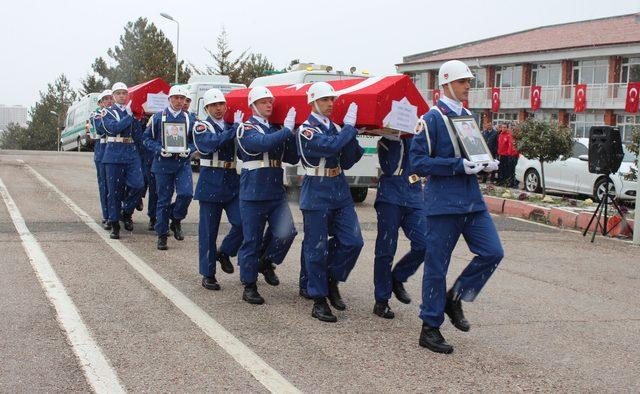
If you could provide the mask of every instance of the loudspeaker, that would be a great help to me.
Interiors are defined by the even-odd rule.
[[[609,174],[617,172],[622,162],[624,155],[620,132],[617,127],[607,126],[591,126],[589,133],[589,139],[588,162],[589,172],[596,174]]]

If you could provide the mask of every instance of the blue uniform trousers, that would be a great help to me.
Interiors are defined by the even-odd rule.
[[[97,161],[95,162],[98,186],[99,196],[101,206],[102,218],[104,220],[109,220],[108,209],[108,194],[107,183],[106,170],[105,165]]]
[[[415,273],[424,259],[426,248],[426,216],[423,210],[384,202],[376,202],[375,207],[377,214],[377,235],[375,249],[374,274],[374,293],[376,301],[388,301],[391,297],[393,279],[405,283],[409,277]],[[400,259],[392,270],[392,264],[397,249],[398,233],[400,226],[410,241],[410,251]]]
[[[438,327],[444,322],[444,310],[446,298],[446,276],[452,253],[461,234],[464,238],[471,252],[476,255],[460,275],[453,286],[453,292],[464,301],[473,301],[499,264],[504,254],[494,223],[488,211],[485,210],[466,214],[455,214],[427,216],[427,235],[426,239],[428,247],[425,256],[425,263],[422,288],[423,295],[420,310],[420,318],[431,327]]]
[[[240,205],[242,221],[243,241],[238,254],[240,269],[240,277],[242,284],[256,283],[258,277],[259,259],[263,256],[275,264],[280,264],[284,259],[290,248],[297,233],[289,207],[285,198],[280,200],[252,201],[241,200]],[[267,244],[263,245],[265,234],[265,227],[268,222],[269,226],[268,235],[270,240]]]
[[[328,276],[337,281],[345,281],[355,265],[364,244],[357,216],[353,204],[342,208],[321,210],[303,210],[304,224],[303,258],[307,273],[307,289],[310,296],[316,298],[328,296]],[[329,239],[330,231],[333,236]]]
[[[155,174],[151,170],[152,162],[148,162],[143,164],[143,173],[145,181],[146,186],[148,190],[147,209],[147,216],[150,218],[156,218],[156,213],[158,197],[156,185]]]
[[[198,230],[199,236],[199,271],[202,276],[210,277],[216,274],[216,255],[217,249],[216,244],[222,212],[224,210],[231,225],[231,229],[220,245],[219,251],[233,257],[237,254],[242,242],[242,224],[239,205],[239,199],[237,196],[231,200],[226,202],[215,202],[199,201],[200,208],[199,213],[200,218]]]
[[[121,213],[123,212],[128,214],[133,212],[138,202],[144,186],[144,182],[140,166],[139,158],[129,163],[108,163],[104,164],[106,173],[108,194],[108,205],[109,221],[114,222],[121,220]]]
[[[157,221],[155,226],[155,230],[158,236],[168,235],[169,231],[169,220],[176,220],[180,221],[186,217],[189,205],[193,197],[193,184],[191,171],[191,167],[187,164],[178,168],[177,172],[173,173],[154,173],[158,198],[157,202],[156,217]],[[174,191],[176,192],[176,199],[174,203],[171,202]]]

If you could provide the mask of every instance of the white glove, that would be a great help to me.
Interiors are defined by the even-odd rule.
[[[172,153],[168,152],[163,148],[162,147],[160,154],[163,157],[167,158],[172,156]]]
[[[126,111],[129,116],[133,115],[133,113],[131,107],[132,101],[129,101],[125,108]]]
[[[463,163],[465,172],[466,174],[471,175],[477,174],[483,170],[485,166],[479,165],[478,165],[468,160],[464,159],[463,158]]]
[[[244,114],[241,110],[236,110],[233,117],[234,121],[235,124],[239,124],[243,122]]]
[[[188,149],[184,152],[179,153],[179,156],[182,158],[186,158],[190,156],[191,152],[190,148],[186,148]]]
[[[497,160],[493,160],[492,162],[488,163],[488,164],[484,169],[485,172],[493,172],[498,170],[499,168],[499,161]]]
[[[346,125],[355,126],[357,117],[357,113],[358,107],[356,103],[351,103],[343,120],[343,124]]]
[[[285,119],[283,124],[285,128],[289,129],[290,131],[295,132],[294,128],[295,124],[296,111],[295,108],[291,107],[288,112]]]

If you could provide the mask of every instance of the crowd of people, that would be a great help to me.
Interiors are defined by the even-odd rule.
[[[490,182],[507,187],[518,187],[518,182],[515,177],[516,166],[520,155],[515,146],[515,140],[513,135],[512,128],[517,126],[516,124],[498,123],[496,128],[489,120],[484,122],[482,134],[493,157],[498,159],[500,163],[499,171],[491,173],[483,173],[481,177],[483,183]]]
[[[236,270],[230,259],[237,256],[244,301],[257,306],[266,303],[257,288],[260,274],[268,285],[276,286],[281,282],[276,272],[298,234],[283,186],[283,162],[294,164],[301,162],[305,170],[300,197],[304,233],[301,247],[299,284],[300,296],[313,300],[311,316],[325,323],[338,321],[331,308],[343,311],[348,307],[338,287],[347,281],[365,243],[344,172],[360,160],[364,151],[357,141],[358,106],[351,102],[340,126],[330,119],[337,94],[329,83],[315,82],[309,87],[306,98],[312,114],[297,128],[295,124],[296,109],[290,108],[281,126],[270,122],[276,99],[267,87],[255,87],[249,92],[248,103],[251,113],[247,120],[241,111],[234,112],[233,123],[225,123],[226,99],[219,89],[210,89],[204,96],[205,120],[189,112],[188,93],[181,85],[170,88],[167,108],[143,120],[134,118],[124,83],[114,83],[112,90],[100,94],[99,107],[91,120],[97,132],[95,155],[103,223],[113,239],[121,238],[120,221],[126,230],[133,231],[133,211],[143,209],[142,198],[147,193],[148,229],[157,232],[157,250],[167,250],[170,233],[178,241],[184,240],[181,223],[193,198],[199,202],[198,249],[202,288],[215,291],[222,289],[216,278],[218,262],[222,271],[230,275]],[[438,353],[451,353],[454,349],[439,332],[446,315],[457,329],[467,332],[471,327],[463,312],[462,301],[473,302],[504,256],[501,243],[480,191],[477,177],[481,172],[488,176],[511,164],[512,150],[503,150],[508,129],[496,136],[494,145],[501,160],[477,164],[464,157],[450,123],[450,118],[472,115],[461,103],[467,99],[473,74],[465,64],[457,60],[444,63],[438,73],[443,94],[438,103],[419,119],[414,138],[381,137],[377,151],[382,172],[375,202],[378,222],[373,275],[374,314],[386,319],[395,318],[389,302],[393,294],[402,303],[412,302],[403,284],[423,265],[420,345]],[[447,290],[446,277],[453,250],[461,234],[475,257]],[[394,264],[400,227],[410,241],[410,250]],[[200,172],[194,192],[190,158],[195,151],[200,152]],[[227,215],[231,228],[218,245],[222,211]],[[237,157],[242,161],[240,174],[236,171]],[[184,140],[179,137],[180,129],[185,131]]]

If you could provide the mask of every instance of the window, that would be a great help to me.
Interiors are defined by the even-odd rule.
[[[471,88],[478,88],[478,89],[487,87],[486,86],[486,69],[482,68],[472,68],[471,70],[473,74],[475,77],[471,82]]]
[[[561,63],[553,63],[551,64],[533,64],[531,74],[531,85],[534,86],[538,85],[541,86],[557,86],[561,84]]]
[[[582,113],[571,113],[570,118],[569,125],[574,134],[574,137],[579,138],[587,138],[589,135],[589,130],[591,126],[595,126],[604,125],[604,112],[589,111]]]
[[[516,112],[500,112],[496,113],[492,113],[492,124],[495,126],[501,123],[506,123],[508,124],[517,122],[518,118],[518,113]]]
[[[573,85],[584,83],[585,84],[604,84],[608,82],[608,59],[599,59],[597,60],[592,60],[574,61],[572,72],[573,77],[572,79]]]
[[[522,66],[518,65],[519,66],[497,66],[495,70],[495,82],[494,86],[502,88],[513,87],[517,87],[522,86]]]
[[[532,113],[534,119],[542,121],[558,121],[558,112],[556,111],[552,112],[546,111],[538,110]]]
[[[426,82],[427,77],[426,73],[411,73],[407,75],[409,75],[417,89],[420,91],[425,91],[427,86],[427,80]]]
[[[631,143],[632,133],[635,127],[640,129],[640,116],[626,115],[617,115],[617,126],[620,130],[622,141],[625,143]]]
[[[74,122],[74,120],[75,110],[70,110],[67,115],[66,126],[67,128],[73,126]]]
[[[621,77],[620,82],[623,83],[636,82],[640,82],[640,58],[623,58],[621,68]]]
[[[579,158],[579,156],[584,155],[588,155],[588,148],[580,142],[574,141],[572,148],[572,157],[575,158]]]

